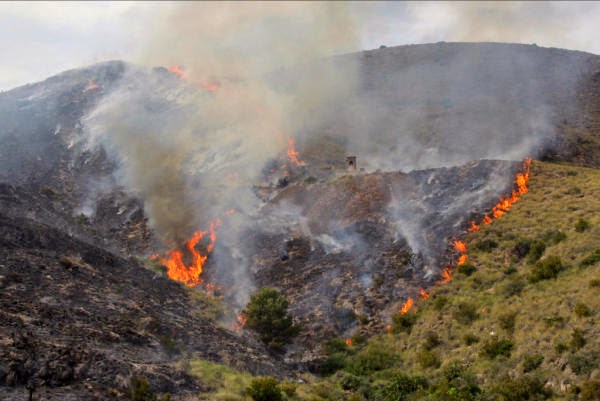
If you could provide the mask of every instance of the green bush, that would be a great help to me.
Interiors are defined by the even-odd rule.
[[[539,400],[544,400],[549,398],[552,396],[552,392],[544,387],[544,382],[538,378],[528,375],[524,375],[516,378],[504,377],[499,379],[493,387],[491,392],[497,400],[508,401]]]
[[[350,360],[345,368],[350,372],[357,375],[361,375],[390,368],[399,360],[398,356],[390,349],[374,342],[372,342],[349,359]]]
[[[474,246],[477,249],[483,252],[490,252],[494,249],[498,247],[498,243],[495,241],[491,239],[483,239],[483,240],[476,242]]]
[[[530,263],[534,263],[540,259],[544,252],[546,248],[546,246],[543,242],[535,240],[531,242],[530,249],[527,255],[527,261]]]
[[[581,218],[576,222],[575,227],[575,231],[579,233],[581,233],[591,228],[591,224],[588,220]]]
[[[425,339],[423,343],[423,348],[427,350],[430,350],[436,347],[441,344],[441,341],[438,334],[437,333],[432,331],[428,331],[425,336]]]
[[[569,348],[567,344],[563,342],[559,342],[555,345],[555,349],[557,353],[561,354],[568,350]]]
[[[580,266],[583,267],[587,267],[595,264],[599,262],[600,262],[600,248],[598,249],[597,249],[590,255],[585,258],[580,262]]]
[[[596,379],[592,380],[589,380],[583,383],[581,387],[581,390],[579,395],[581,400],[586,401],[600,401],[600,380]]]
[[[523,371],[526,373],[534,370],[538,368],[542,363],[544,359],[544,356],[540,354],[536,354],[532,355],[525,355],[525,357],[523,363]]]
[[[597,351],[592,353],[577,353],[569,355],[568,359],[568,363],[574,373],[578,375],[583,375],[587,376],[598,366],[599,360]]]
[[[557,327],[561,328],[564,327],[565,320],[563,317],[559,316],[552,316],[548,317],[544,317],[543,319],[547,327]]]
[[[530,239],[519,239],[516,243],[513,249],[513,254],[519,259],[523,259],[529,253],[531,246],[532,240]]]
[[[484,343],[481,351],[483,355],[491,359],[501,356],[510,357],[511,352],[513,348],[513,344],[512,340],[508,339],[500,339],[495,336]]]
[[[282,393],[279,387],[279,382],[274,377],[268,376],[264,376],[260,377],[257,377],[252,380],[249,387],[246,388],[246,393],[255,401],[282,401],[283,399]]]
[[[447,303],[448,302],[448,298],[444,296],[436,296],[433,300],[433,308],[437,311],[441,311]]]
[[[421,389],[426,389],[428,385],[425,378],[418,376],[411,377],[399,372],[386,384],[382,386],[379,391],[380,397],[376,398],[385,401],[399,401],[408,400],[410,395]]]
[[[417,354],[417,361],[423,369],[432,368],[439,368],[441,364],[440,360],[438,356],[435,352],[428,350],[423,350]]]
[[[514,278],[501,285],[500,290],[501,294],[508,298],[513,296],[520,295],[526,284],[524,280],[520,278]]]
[[[402,332],[411,333],[412,327],[416,322],[418,316],[414,313],[411,312],[403,314],[397,313],[392,316],[392,333],[397,334]]]
[[[456,361],[450,363],[448,367],[444,369],[442,378],[434,384],[433,388],[426,400],[453,401],[480,401],[482,396],[482,391],[477,384],[475,378],[469,371],[464,368],[460,362]]]
[[[583,303],[577,303],[574,307],[574,311],[577,316],[580,317],[587,317],[591,316],[591,311],[587,305]]]
[[[469,276],[475,272],[477,270],[475,266],[470,263],[467,262],[457,267],[457,271],[461,274],[464,274],[465,276]]]
[[[132,401],[170,401],[170,394],[165,394],[159,398],[155,394],[150,387],[149,383],[145,378],[138,376],[132,376],[130,383],[129,396]]]
[[[515,325],[517,313],[515,312],[508,312],[502,314],[498,316],[498,319],[500,327],[510,333],[513,333]]]
[[[600,287],[600,279],[593,279],[589,281],[589,287],[591,288],[595,288]]]
[[[578,350],[583,347],[586,343],[586,342],[583,331],[577,328],[572,331],[571,335],[570,348],[574,350]]]
[[[541,261],[538,261],[532,269],[531,273],[529,276],[529,280],[534,283],[542,280],[556,278],[559,272],[563,269],[563,265],[560,257],[556,256],[550,256],[545,259]]]
[[[351,391],[357,391],[363,386],[367,384],[367,381],[363,378],[347,372],[343,372],[339,380],[340,387],[344,390]]]
[[[479,317],[475,306],[471,304],[466,302],[462,302],[457,305],[457,309],[453,313],[453,318],[458,322],[465,325],[471,324],[475,320]]]
[[[261,340],[271,348],[277,350],[281,349],[285,344],[290,342],[293,337],[298,334],[300,327],[294,324],[292,318],[287,312],[288,306],[288,302],[287,298],[276,290],[271,288],[263,288],[252,296],[245,310],[247,318],[246,327],[255,330],[259,335]]]
[[[545,242],[555,245],[566,239],[567,237],[566,233],[560,230],[549,230],[544,233],[544,234],[542,238]]]
[[[472,333],[468,333],[463,336],[463,340],[466,345],[469,346],[479,342],[479,338],[475,335]]]

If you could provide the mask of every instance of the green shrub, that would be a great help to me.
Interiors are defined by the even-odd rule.
[[[344,372],[339,380],[340,385],[343,390],[352,391],[357,391],[364,385],[368,382],[363,378],[347,372]]]
[[[567,237],[566,233],[560,230],[547,230],[542,237],[543,241],[551,244],[555,245],[566,239]]]
[[[159,340],[160,343],[168,353],[177,353],[179,350],[171,336],[167,334],[166,334],[162,336],[161,336]]]
[[[425,339],[423,343],[423,348],[427,350],[430,350],[436,347],[441,344],[441,341],[438,334],[437,333],[432,331],[428,331],[425,336]]]
[[[514,296],[519,295],[523,292],[522,291],[526,285],[526,283],[523,279],[519,278],[514,278],[504,284],[500,288],[500,293],[507,298]]]
[[[529,280],[534,283],[542,280],[556,278],[559,272],[563,269],[563,265],[560,257],[556,256],[550,256],[545,259],[541,261],[538,261],[532,269]]]
[[[425,378],[418,376],[411,377],[399,372],[386,384],[382,386],[379,392],[381,397],[377,398],[386,401],[399,401],[408,400],[410,395],[418,391],[418,390],[427,388],[427,382]]]
[[[149,383],[145,378],[138,376],[132,376],[130,383],[129,396],[132,401],[170,401],[170,394],[165,394],[159,398],[155,394],[150,387]]]
[[[438,356],[435,352],[428,350],[423,350],[417,354],[417,361],[423,369],[432,368],[439,368],[441,364],[440,360]]]
[[[502,314],[498,316],[498,320],[500,327],[510,333],[513,333],[515,325],[517,313],[515,312],[508,312]]]
[[[591,288],[595,288],[600,287],[600,279],[593,279],[589,281],[589,287]]]
[[[564,326],[565,320],[563,317],[559,316],[553,316],[549,317],[544,317],[543,319],[547,327],[557,327],[561,328]]]
[[[587,317],[591,316],[591,311],[587,305],[583,303],[577,303],[574,308],[574,310],[575,314],[579,317]]]
[[[447,303],[448,302],[448,298],[444,296],[436,296],[433,300],[433,308],[437,311],[441,311]]]
[[[536,354],[532,355],[525,355],[525,357],[523,363],[523,371],[526,373],[534,370],[538,368],[542,363],[544,359],[544,356],[540,354]]]
[[[465,325],[471,324],[475,320],[479,317],[475,306],[471,304],[466,302],[462,302],[457,305],[457,309],[453,313],[453,318],[458,322]]]
[[[581,218],[576,222],[575,227],[575,231],[579,233],[581,233],[591,228],[591,224],[588,220]]]
[[[598,365],[597,354],[591,353],[577,353],[569,355],[568,359],[568,363],[574,373],[578,375],[589,375]]]
[[[292,398],[296,395],[297,384],[295,383],[288,382],[284,382],[279,384],[279,387],[281,391],[285,394],[286,398]]]
[[[479,338],[475,335],[472,333],[468,333],[463,336],[463,340],[466,345],[469,346],[479,342]]]
[[[279,382],[274,377],[268,376],[264,376],[260,377],[257,377],[252,380],[249,387],[246,388],[246,393],[255,401],[282,401],[283,399],[282,393],[279,387]]]
[[[287,312],[288,306],[288,302],[287,298],[276,290],[271,288],[263,288],[252,296],[245,310],[247,318],[246,327],[255,330],[259,335],[261,340],[271,348],[277,350],[281,349],[285,344],[290,342],[293,337],[298,334],[300,327],[294,324],[292,318]]]
[[[598,249],[597,249],[590,255],[585,258],[580,262],[580,266],[583,267],[587,267],[595,264],[599,262],[600,262],[600,248]]]
[[[521,239],[516,242],[516,243],[513,249],[513,254],[519,259],[521,259],[525,257],[529,253],[531,246],[532,240],[530,239]]]
[[[448,367],[444,369],[442,378],[434,386],[427,400],[454,401],[481,401],[482,391],[479,387],[473,375],[458,361],[450,362]]]
[[[504,401],[542,400],[550,398],[553,395],[551,391],[544,387],[544,382],[538,378],[528,375],[523,375],[523,376],[515,378],[506,377],[500,378],[492,388],[491,393],[498,399]]]
[[[401,332],[411,333],[412,327],[416,322],[418,316],[414,313],[410,312],[403,314],[397,313],[392,316],[392,331],[395,335]]]
[[[392,367],[399,359],[397,355],[390,349],[374,342],[371,342],[351,358],[346,368],[349,372],[358,375],[363,375],[367,373],[383,370]]]
[[[464,274],[465,276],[469,276],[477,270],[475,266],[470,263],[467,262],[457,267],[457,271],[461,274]]]
[[[529,251],[527,255],[527,261],[530,263],[534,263],[540,259],[544,252],[546,248],[546,246],[543,242],[535,240],[531,242],[531,243]]]
[[[586,342],[583,331],[577,328],[572,331],[571,335],[570,348],[574,350],[578,350],[583,347],[586,343]]]
[[[579,396],[581,400],[586,401],[600,401],[600,380],[595,379],[593,380],[588,380],[582,384],[581,389]]]
[[[495,336],[484,343],[481,351],[483,355],[491,359],[501,356],[510,357],[511,352],[513,348],[513,344],[512,340],[508,339],[500,339]]]
[[[502,272],[506,275],[511,275],[517,272],[517,268],[515,266],[511,265],[510,265]]]
[[[568,350],[569,348],[567,344],[563,342],[560,342],[555,345],[555,349],[557,353],[561,354]]]
[[[498,247],[498,243],[495,241],[491,239],[483,239],[483,240],[476,242],[474,246],[477,249],[483,252],[490,252],[494,249]]]

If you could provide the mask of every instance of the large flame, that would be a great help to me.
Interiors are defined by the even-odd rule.
[[[203,283],[201,276],[205,262],[212,251],[217,238],[216,229],[221,223],[221,218],[211,222],[208,231],[195,231],[190,239],[186,241],[185,248],[189,254],[191,261],[187,266],[184,260],[183,250],[177,249],[167,252],[167,258],[156,255],[152,259],[158,259],[167,269],[167,274],[169,278],[183,283],[188,286],[196,286]],[[201,254],[196,248],[198,244],[206,235],[207,233],[209,237],[209,242],[206,248],[206,255]]]

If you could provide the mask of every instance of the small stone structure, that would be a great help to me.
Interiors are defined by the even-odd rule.
[[[356,171],[357,168],[356,163],[356,156],[347,156],[346,159],[347,165],[347,169],[350,171]]]

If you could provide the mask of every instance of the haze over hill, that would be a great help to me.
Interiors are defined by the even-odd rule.
[[[56,302],[12,304],[0,323],[8,329],[2,339],[13,354],[0,380],[14,388],[5,392],[16,399],[25,385],[46,388],[49,394],[63,394],[63,385],[83,393],[82,380],[88,376],[94,382],[91,398],[104,399],[110,386],[122,392],[124,384],[100,380],[101,372],[73,369],[59,380],[44,373],[42,357],[27,354],[19,344],[37,340],[45,350],[45,320],[73,316],[85,299],[87,313],[73,322],[99,331],[99,322],[87,319],[91,309],[126,308],[120,290],[142,303],[131,321],[137,334],[120,333],[125,321],[109,322],[117,335],[99,340],[103,345],[93,351],[115,363],[123,357],[104,351],[124,342],[133,364],[150,364],[139,371],[156,372],[179,358],[162,349],[159,340],[167,334],[179,351],[218,361],[234,361],[247,352],[237,367],[257,373],[272,373],[286,365],[281,357],[268,355],[247,331],[228,337],[229,347],[213,347],[224,331],[204,316],[174,310],[196,311],[191,295],[126,258],[144,258],[179,246],[196,230],[216,225],[214,242],[200,242],[198,249],[208,257],[202,277],[204,285],[191,291],[206,291],[206,283],[216,284],[228,307],[238,312],[258,285],[275,286],[290,298],[292,315],[304,325],[300,339],[288,349],[287,362],[315,361],[322,339],[360,331],[369,335],[382,331],[404,301],[440,279],[440,270],[456,256],[451,239],[466,232],[472,218],[482,218],[499,199],[512,191],[514,177],[526,155],[597,168],[600,164],[600,57],[586,53],[511,44],[441,43],[387,48],[327,58],[265,72],[259,67],[252,74],[205,76],[197,68],[147,68],[115,61],[72,71],[0,94],[0,170],[2,215],[2,288],[19,300],[19,290],[55,299],[57,291],[74,302],[64,309]],[[114,293],[107,299],[97,298],[93,291],[69,292],[62,282],[72,280],[87,289],[97,273]],[[173,296],[177,304],[157,326],[135,323]],[[62,349],[84,341],[82,333],[53,345]],[[89,363],[89,355],[78,354],[64,362],[70,366]],[[359,171],[347,172],[345,156],[356,154]],[[206,327],[209,346],[189,339]],[[178,392],[170,378],[160,385],[161,391]],[[141,278],[116,287],[122,275]],[[156,300],[155,289],[165,287],[164,300]],[[123,361],[123,376],[137,370]],[[360,328],[355,316],[365,316],[369,322]],[[150,353],[133,352],[135,344]],[[128,286],[138,286],[139,292],[128,293]],[[26,362],[29,370],[15,369]],[[59,247],[51,238],[63,238]]]

